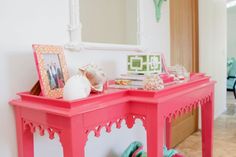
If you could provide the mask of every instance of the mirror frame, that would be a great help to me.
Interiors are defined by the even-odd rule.
[[[119,51],[123,51],[140,52],[144,51],[144,50],[141,45],[141,35],[140,31],[141,23],[140,12],[141,0],[137,0],[138,2],[138,14],[137,18],[138,32],[137,31],[138,44],[136,45],[129,45],[115,44],[97,43],[87,42],[83,42],[81,37],[82,35],[81,30],[82,32],[82,26],[80,20],[80,5],[79,0],[69,0],[69,23],[68,27],[69,41],[65,46],[65,48],[70,50],[73,51],[92,50]]]

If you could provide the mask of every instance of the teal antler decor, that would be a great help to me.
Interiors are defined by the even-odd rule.
[[[156,19],[159,23],[159,21],[161,17],[161,8],[164,0],[154,0],[156,12]]]

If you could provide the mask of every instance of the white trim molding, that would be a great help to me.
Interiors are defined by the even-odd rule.
[[[137,36],[138,38],[138,44],[140,45],[127,45],[115,44],[95,43],[83,42],[81,37],[82,27],[80,20],[80,13],[79,0],[69,0],[69,13],[70,19],[67,31],[68,31],[69,37],[69,41],[66,45],[65,43],[65,48],[71,51],[75,51],[78,52],[84,50],[95,50],[114,51],[123,51],[138,52],[142,52],[144,51],[144,47],[143,49],[140,44],[141,39],[140,24],[141,26],[140,11],[140,1],[142,0],[137,0],[138,2],[137,8],[138,12],[137,22],[138,28]]]
[[[92,50],[97,51],[95,50],[102,51],[100,50],[107,51],[117,51],[134,52],[143,52],[146,50],[139,45],[129,45],[113,44],[94,43],[84,42],[80,42],[73,43],[71,42],[67,44],[66,43],[65,48],[71,51],[77,51],[88,50]]]
[[[70,42],[69,40],[70,45],[74,45],[71,43],[81,42],[81,27],[80,18],[78,17],[80,17],[79,13],[80,13],[79,9],[80,11],[79,4],[79,0],[69,0],[69,9],[70,13],[69,14],[70,18],[68,19],[70,19],[68,27],[68,29],[67,29],[69,33],[69,38]]]

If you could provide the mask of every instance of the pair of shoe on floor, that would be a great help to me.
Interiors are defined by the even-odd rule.
[[[138,142],[133,142],[125,151],[122,155],[122,157],[147,157],[147,153],[143,151],[143,147],[142,143]],[[172,149],[168,150],[165,146],[163,149],[163,157],[185,157],[179,154],[178,153],[176,150]]]

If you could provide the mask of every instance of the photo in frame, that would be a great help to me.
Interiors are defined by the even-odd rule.
[[[36,65],[38,73],[40,85],[42,93],[42,95],[47,97],[54,98],[61,98],[63,95],[63,90],[65,83],[67,80],[69,76],[68,71],[66,64],[63,47],[59,46],[47,45],[32,45],[33,48]]]

